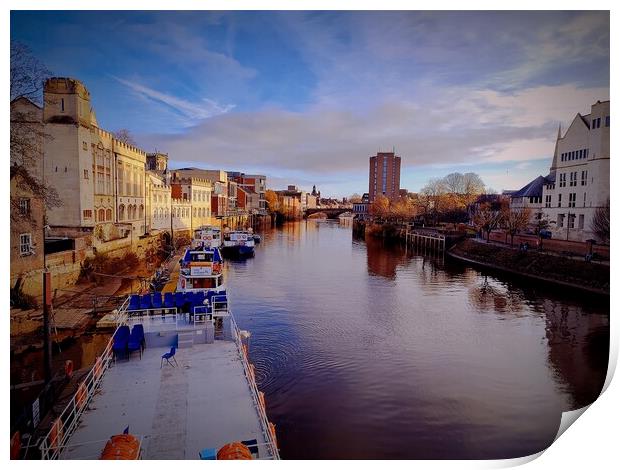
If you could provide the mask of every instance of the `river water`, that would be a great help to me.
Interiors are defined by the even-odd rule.
[[[256,367],[259,388],[265,392],[269,417],[276,425],[282,458],[310,458],[512,458],[544,450],[555,437],[563,411],[579,408],[595,400],[604,384],[609,343],[609,300],[537,285],[530,282],[483,272],[440,257],[426,257],[401,247],[386,247],[379,241],[353,239],[350,227],[341,227],[337,223],[308,221],[266,231],[253,259],[227,263],[226,273],[234,314],[241,328],[251,330],[250,358]]]

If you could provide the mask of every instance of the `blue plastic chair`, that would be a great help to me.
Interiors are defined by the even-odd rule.
[[[161,356],[160,369],[162,368],[164,358],[167,362],[167,363],[174,367],[174,366],[170,361],[171,358],[178,367],[178,364],[175,357],[174,357],[176,353],[176,349],[173,345],[171,348],[170,352],[166,353]]]
[[[135,294],[130,296],[130,300],[127,311],[132,311],[139,310],[140,306],[140,296]]]
[[[152,305],[151,300],[151,295],[149,294],[145,294],[147,295],[142,295],[140,299],[140,309],[146,310],[151,308]]]
[[[174,295],[175,303],[178,310],[182,308],[182,307],[185,302],[185,294],[182,292],[176,292]]]
[[[163,308],[170,309],[175,307],[174,294],[170,292],[164,294]]]
[[[156,292],[152,294],[152,307],[155,309],[161,309],[162,307],[162,297],[161,292]]]
[[[127,354],[127,351],[130,333],[129,327],[123,324],[115,333],[113,339],[113,345],[112,349],[114,356],[114,360],[121,353]]]
[[[140,352],[140,360],[142,356],[143,345],[144,341],[144,333],[142,328],[136,328],[137,324],[132,330],[130,335],[128,339],[127,348],[128,354],[130,357],[131,352],[138,351]],[[139,325],[140,327],[143,325]]]

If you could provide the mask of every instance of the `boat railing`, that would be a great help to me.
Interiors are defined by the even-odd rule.
[[[258,415],[266,445],[273,459],[280,460],[275,431],[268,419],[265,409],[259,397],[259,391],[255,379],[255,374],[253,368],[248,359],[244,344],[242,342],[240,331],[232,315],[230,317],[232,335],[236,344],[241,361],[243,365],[244,371]]]
[[[78,426],[80,417],[87,408],[98,389],[105,373],[113,361],[113,334],[101,355],[97,356],[95,363],[91,369],[79,384],[76,392],[59,415],[52,422],[51,430],[40,440],[39,447],[42,460],[49,460],[58,459],[70,438]],[[129,296],[115,312],[115,319],[117,327],[114,333],[127,322],[127,309],[129,302]]]

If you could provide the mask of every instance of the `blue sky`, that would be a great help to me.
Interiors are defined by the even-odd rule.
[[[565,129],[577,112],[588,113],[592,102],[609,98],[609,13],[597,12],[264,12],[11,12],[11,38],[25,43],[55,75],[79,78],[90,91],[100,126],[108,130],[130,129],[143,149],[169,152],[173,168],[190,165],[268,174],[268,185],[276,189],[290,183],[309,189],[314,183],[325,194],[344,196],[367,191],[368,156],[394,148],[402,156],[401,186],[417,192],[429,179],[455,171],[479,173],[488,187],[498,190],[519,188],[534,177],[547,172],[559,123]]]

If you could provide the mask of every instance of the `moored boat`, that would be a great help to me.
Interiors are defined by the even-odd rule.
[[[192,246],[203,245],[209,248],[219,248],[222,244],[221,231],[219,228],[212,226],[206,225],[198,228],[194,230],[194,237],[192,241]]]
[[[223,249],[225,254],[229,256],[234,256],[245,257],[254,255],[255,242],[253,233],[250,228],[249,230],[243,230],[225,231],[223,239]]]

